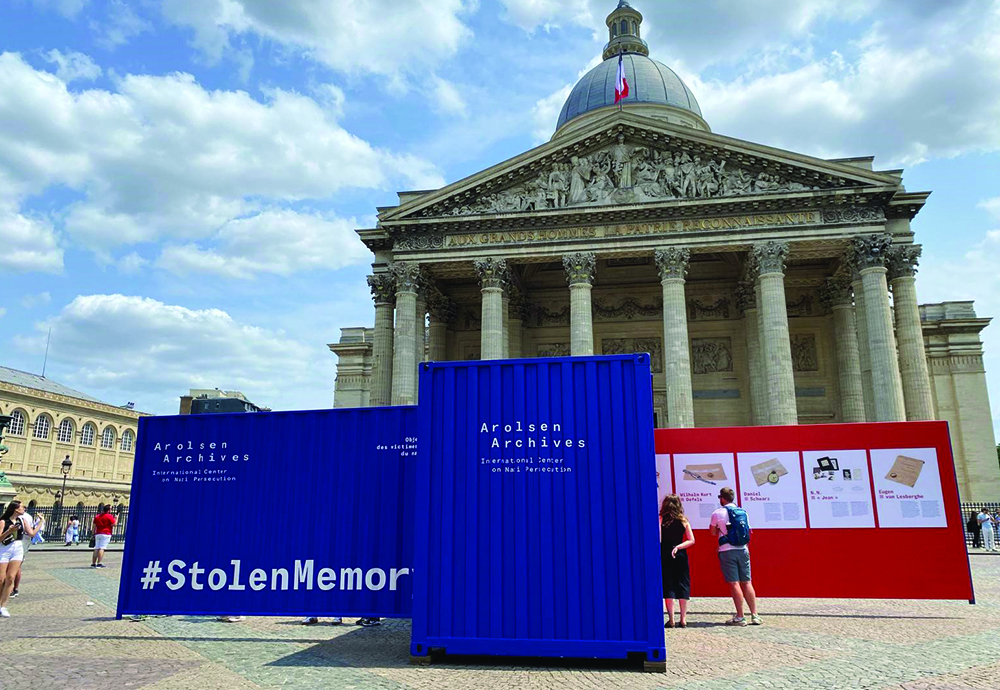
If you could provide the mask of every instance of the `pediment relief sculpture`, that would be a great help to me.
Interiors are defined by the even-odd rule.
[[[539,172],[535,177],[505,190],[489,194],[471,203],[425,209],[424,216],[457,216],[545,211],[567,208],[639,203],[670,200],[701,199],[816,190],[821,188],[776,173],[739,167],[726,160],[691,154],[685,151],[630,145],[620,133],[615,144],[582,156],[576,155],[563,162],[557,162]]]

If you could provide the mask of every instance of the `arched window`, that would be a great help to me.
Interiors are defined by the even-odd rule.
[[[84,426],[81,433],[81,445],[86,446],[93,446],[95,441],[96,431],[95,424],[87,422]]]
[[[628,32],[628,24],[627,20],[623,19],[620,24],[620,28],[621,32],[622,35],[626,35]]]
[[[83,502],[78,502],[76,506],[76,512],[78,517],[84,513],[85,507]]]
[[[134,436],[131,430],[126,430],[123,435],[121,445],[121,450],[125,452],[132,452],[134,447]]]
[[[12,436],[24,436],[25,432],[25,418],[24,413],[19,410],[14,410],[11,415],[11,421],[6,432]]]
[[[631,24],[632,30],[632,34],[634,35],[638,35],[637,25],[635,21],[632,21]]]
[[[74,425],[71,419],[67,418],[60,423],[57,436],[57,440],[62,443],[73,443],[74,429]]]
[[[26,508],[26,512],[33,516],[37,507],[37,500],[31,500]]]
[[[612,38],[614,38],[618,36],[618,28],[617,24],[613,24],[611,28],[612,34]]]
[[[102,435],[101,446],[104,449],[114,449],[116,434],[114,428],[108,425],[105,429]]]
[[[47,415],[41,414],[36,419],[34,426],[33,439],[48,440],[51,428],[51,423]]]

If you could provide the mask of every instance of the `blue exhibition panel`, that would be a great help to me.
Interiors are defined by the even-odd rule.
[[[665,657],[660,576],[650,361],[647,354],[625,356],[434,363],[420,365],[420,450],[416,506],[414,608],[411,653],[419,657],[439,649],[454,654],[623,658],[639,652],[650,662],[662,662]]]
[[[147,417],[140,419],[131,501],[134,508],[128,526],[118,614],[173,614],[320,615],[410,617],[412,600],[414,486],[416,467],[417,407],[400,407],[288,412]]]

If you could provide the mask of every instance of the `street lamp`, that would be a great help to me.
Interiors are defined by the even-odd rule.
[[[62,499],[60,505],[61,506],[65,503],[66,491],[66,484],[67,478],[72,468],[73,463],[72,462],[69,455],[67,454],[61,464],[61,470],[63,475],[62,494]]]

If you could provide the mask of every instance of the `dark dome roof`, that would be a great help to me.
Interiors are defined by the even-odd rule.
[[[673,70],[659,62],[637,53],[628,53],[623,56],[624,70],[630,93],[624,104],[641,103],[651,103],[671,106],[691,111],[701,117],[700,107],[694,95]],[[571,120],[586,113],[615,103],[615,88],[619,58],[615,56],[604,61],[583,77],[573,89],[562,109],[557,126],[557,130]]]

